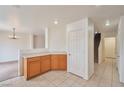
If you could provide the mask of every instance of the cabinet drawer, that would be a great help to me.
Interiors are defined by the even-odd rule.
[[[46,55],[48,56],[41,56],[41,60],[50,60],[51,59],[50,55]]]
[[[39,55],[38,57],[32,57],[27,59],[27,61],[39,61],[40,59]]]

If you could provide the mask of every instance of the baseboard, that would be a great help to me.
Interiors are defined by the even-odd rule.
[[[0,62],[0,64],[6,63],[17,62],[19,61],[17,60],[10,60],[12,61],[8,61]]]

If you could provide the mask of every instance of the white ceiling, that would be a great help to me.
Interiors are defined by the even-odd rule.
[[[30,31],[31,32],[37,31],[35,32],[41,31],[45,28],[43,27],[53,28],[65,25],[69,23],[80,19],[87,16],[88,17],[94,22],[96,27],[101,31],[110,31],[114,29],[116,29],[120,16],[123,16],[124,14],[124,6],[120,6],[116,5],[112,6],[106,6],[84,5],[77,5],[71,6],[73,5],[63,6],[59,6],[61,5],[55,6],[42,6],[38,6],[34,5],[36,6],[0,6],[0,28],[1,32],[3,30],[9,31],[13,28],[11,27],[17,27],[15,28],[19,31],[26,32]],[[105,26],[105,22],[106,20],[110,20],[111,25],[108,27]],[[53,22],[56,18],[59,22],[59,24],[58,25],[54,25]]]

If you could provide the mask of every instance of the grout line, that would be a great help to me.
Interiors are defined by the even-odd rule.
[[[112,59],[112,72],[111,83],[111,88],[113,85],[113,77],[114,73],[113,75],[114,71],[114,65],[113,67],[114,64]]]
[[[104,65],[103,73],[100,77],[99,82],[98,80],[98,85],[100,88],[100,83],[102,80],[103,76],[105,72],[105,68],[107,68],[107,66],[106,62],[104,62],[105,66]]]
[[[62,82],[61,83],[57,85],[53,83],[51,83],[53,82],[45,77],[46,81],[47,79],[48,81],[49,82],[55,86],[56,87],[58,87],[58,85],[62,84],[64,81],[68,79],[68,76],[67,79],[62,80]],[[64,74],[66,74],[65,72]],[[56,79],[55,78],[55,80],[56,80]]]
[[[115,66],[116,68],[115,60],[109,60],[106,62],[101,63],[103,64],[98,64],[94,67],[96,68],[95,71],[96,74],[94,75],[93,80],[95,80],[95,82],[93,84],[95,83],[96,85],[94,86],[99,87],[101,86],[99,85],[103,85],[101,87],[105,85],[101,83],[103,82],[102,81],[104,78],[105,76],[105,78],[108,77],[107,79],[110,80],[110,82],[108,82],[109,85],[111,81],[111,83],[111,87],[113,86],[114,80],[116,80],[117,77],[115,76],[118,76],[118,72],[117,74],[116,70]],[[53,80],[51,80],[45,76],[44,75],[42,76],[44,79],[44,80],[48,81],[48,85],[44,86],[47,87],[49,87],[50,84],[52,87],[67,87],[67,86],[70,87],[77,87],[73,84],[76,84],[76,80],[79,80],[74,78],[71,79],[73,80],[75,82],[72,82],[72,84],[66,86],[66,83],[65,81],[68,80],[66,81],[70,80],[71,78],[69,77],[73,77],[71,75],[67,76],[63,76],[67,74],[67,72],[63,73],[59,73],[61,74],[59,75]],[[91,85],[93,85],[89,83],[89,85],[88,82],[84,82],[84,85],[83,86],[79,85],[77,86],[84,87],[88,87],[88,84],[91,88],[90,84]],[[58,78],[62,78],[60,77],[66,77],[59,80],[61,80],[60,82],[54,83],[54,80],[55,80]],[[50,77],[48,76],[52,76],[52,74],[50,73],[47,74],[51,74],[47,76]],[[65,86],[61,86],[61,84],[65,84]],[[90,78],[89,82],[92,81]],[[18,86],[20,83],[17,83]],[[54,73],[58,73],[60,72],[56,72]],[[3,84],[2,86],[4,86],[4,82]],[[21,79],[22,83],[23,83],[23,82]],[[16,86],[16,85],[17,84],[13,85]],[[24,84],[23,87],[25,86],[26,87]],[[14,81],[16,81],[15,79]],[[37,84],[37,81],[36,82]],[[1,84],[0,86],[1,87]]]

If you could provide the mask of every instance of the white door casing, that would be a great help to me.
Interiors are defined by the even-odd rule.
[[[93,75],[94,71],[94,60],[93,62],[94,56],[94,52],[93,48],[94,44],[93,45],[94,35],[94,26],[92,22],[88,20],[90,19],[87,18],[85,18],[80,20],[67,25],[67,46],[68,56],[67,71],[79,76],[87,80]]]

